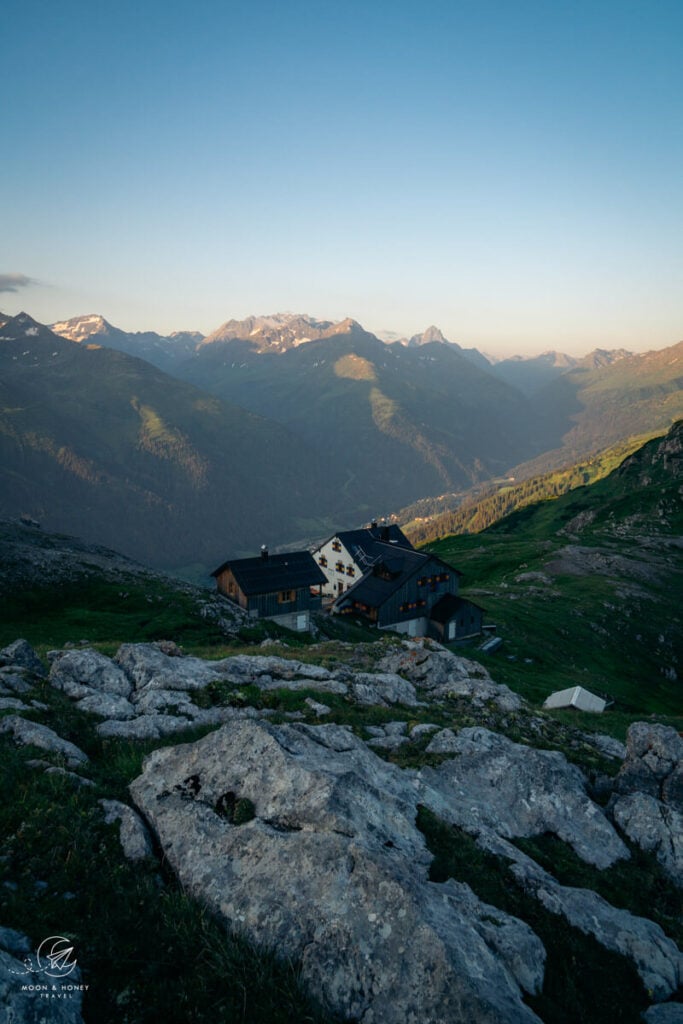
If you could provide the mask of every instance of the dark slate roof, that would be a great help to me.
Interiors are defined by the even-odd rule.
[[[227,561],[217,568],[211,575],[216,577],[227,568],[231,570],[239,587],[245,595],[251,596],[285,590],[303,588],[307,586],[326,584],[326,577],[308,551],[296,551],[277,554],[270,554],[265,558],[261,556],[237,560]]]
[[[461,575],[459,571],[432,554],[420,552],[413,549],[402,549],[386,543],[376,542],[375,550],[381,557],[365,575],[336,600],[335,605],[340,608],[352,601],[357,601],[370,607],[378,608],[411,577],[418,574],[423,568],[427,571],[430,564],[435,564],[452,574]]]
[[[431,556],[409,549],[400,549],[388,544],[377,542],[375,551],[381,555],[380,560],[356,583],[337,600],[340,605],[347,599],[358,601],[371,607],[379,607],[416,571],[428,562]],[[382,570],[387,570],[386,576]]]
[[[465,610],[470,607],[475,607],[481,611],[485,611],[480,606],[464,598],[450,594],[445,594],[433,607],[430,613],[431,619],[442,624],[446,624],[460,612]]]
[[[411,544],[397,525],[392,524],[387,526],[380,525],[367,528],[344,531],[335,534],[355,560],[359,561],[358,552],[372,560],[382,552],[377,545],[390,543],[392,547],[401,549],[414,550]],[[362,557],[359,562],[362,564]]]

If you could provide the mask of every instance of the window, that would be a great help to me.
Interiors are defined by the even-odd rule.
[[[328,561],[325,555],[320,555],[319,560],[319,565],[323,567],[327,567],[328,563]]]
[[[418,600],[411,601],[409,602],[405,602],[399,606],[399,612],[403,613],[415,610],[422,608],[426,606],[426,602],[423,598]]]
[[[290,603],[294,601],[295,597],[295,592],[292,590],[285,590],[278,593],[278,603]]]
[[[355,569],[353,565],[349,564],[346,568],[346,572],[349,577],[354,577],[355,575]]]
[[[338,540],[334,540],[332,544],[332,549],[336,552],[341,552],[342,549],[341,544]]]
[[[335,570],[340,573],[344,573],[344,566],[342,562],[341,561],[337,561],[335,565]]]

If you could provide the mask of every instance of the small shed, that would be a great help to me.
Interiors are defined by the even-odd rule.
[[[474,636],[481,634],[484,610],[473,602],[450,593],[443,596],[433,607],[430,614],[430,633],[434,638],[443,643]]]
[[[606,701],[580,686],[576,686],[551,694],[544,703],[543,707],[547,709],[555,709],[572,707],[579,710],[597,713],[602,713],[607,705]]]
[[[297,551],[270,555],[265,546],[259,556],[223,562],[211,575],[216,579],[218,591],[245,610],[254,618],[268,618],[292,630],[302,631],[310,629],[310,611],[320,610],[322,605],[322,589],[327,579],[308,551]]]

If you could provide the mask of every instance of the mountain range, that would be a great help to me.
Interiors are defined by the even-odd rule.
[[[67,530],[110,545],[161,568],[209,570],[223,558],[269,545],[306,543],[332,530],[390,513],[426,496],[465,490],[523,465],[528,476],[634,434],[662,430],[683,413],[681,362],[682,345],[643,355],[596,353],[585,361],[553,358],[555,377],[535,390],[513,385],[483,357],[446,340],[436,327],[403,343],[387,344],[352,320],[335,323],[287,313],[227,322],[207,337],[189,332],[127,334],[94,315],[54,324],[54,331],[24,315],[0,318],[0,515],[28,515],[55,530]]]

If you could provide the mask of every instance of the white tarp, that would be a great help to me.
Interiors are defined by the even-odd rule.
[[[606,701],[579,686],[552,693],[546,700],[543,707],[548,709],[569,707],[573,707],[580,710],[601,713],[606,706]]]

